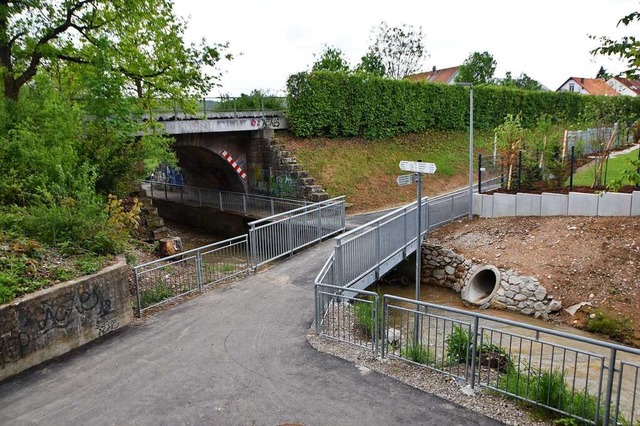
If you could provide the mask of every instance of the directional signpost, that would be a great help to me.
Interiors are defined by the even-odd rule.
[[[400,161],[399,166],[402,171],[415,172],[411,174],[398,176],[396,181],[399,186],[404,186],[417,183],[417,237],[416,260],[415,297],[418,302],[420,299],[421,268],[421,246],[422,240],[421,236],[422,208],[421,204],[422,194],[422,174],[432,174],[436,172],[437,168],[434,163],[426,163],[420,161]],[[420,321],[419,314],[416,312],[414,323],[414,344],[418,344],[419,338]]]

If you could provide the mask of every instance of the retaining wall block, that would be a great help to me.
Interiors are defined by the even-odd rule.
[[[482,215],[483,201],[484,199],[483,194],[474,193],[473,196],[473,215],[483,216]]]
[[[487,218],[492,218],[493,216],[493,196],[491,195],[483,195],[482,208],[482,212],[481,216]]]
[[[562,194],[546,193],[542,193],[541,208],[541,216],[566,216],[568,211],[568,197]]]
[[[573,192],[570,191],[568,199],[568,216],[598,216],[598,206],[600,198],[598,194],[589,194]]]
[[[541,204],[542,196],[537,194],[518,193],[516,196],[516,216],[541,216]]]
[[[634,191],[632,194],[631,216],[640,216],[640,191]]]
[[[630,216],[631,212],[631,208],[632,194],[624,194],[607,192],[600,195],[600,198],[598,208],[598,216]]]
[[[497,193],[493,195],[493,217],[516,216],[516,195],[504,194]]]

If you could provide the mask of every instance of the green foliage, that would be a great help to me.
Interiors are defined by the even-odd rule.
[[[375,333],[376,321],[375,323],[374,311],[375,301],[356,301],[354,304],[354,309],[357,321],[356,322],[358,328],[369,338],[373,337]],[[380,314],[381,304],[378,307],[378,325],[377,323],[378,336],[382,331],[382,315]]]
[[[571,389],[564,379],[564,373],[560,371],[537,370],[530,367],[518,369],[513,365],[508,371],[499,375],[498,389],[555,409],[592,421],[601,420],[604,412],[603,401],[598,409],[598,397],[590,394],[585,390]],[[619,416],[618,421],[625,425],[626,420]],[[551,417],[555,412],[542,412]],[[560,422],[557,424],[573,424],[570,422]],[[595,418],[598,410],[600,419]]]
[[[623,343],[627,343],[631,342],[634,336],[634,331],[630,318],[624,317],[616,318],[605,312],[600,310],[595,313],[595,317],[588,319],[585,329],[588,331],[605,335],[615,340]]]
[[[147,307],[156,304],[165,300],[173,296],[173,292],[162,283],[158,282],[155,288],[144,290],[141,291],[140,297],[140,301],[142,308]]]
[[[269,95],[268,93],[263,91],[254,89],[248,94],[243,93],[238,97],[234,98],[227,95],[223,96],[221,101],[215,104],[212,110],[225,112],[232,111],[259,111],[263,109],[268,110],[285,110],[286,105],[283,98]]]
[[[408,342],[405,346],[401,348],[401,356],[414,362],[421,364],[433,364],[436,360],[436,358],[432,352],[426,348],[419,342],[411,341],[413,342]]]
[[[332,137],[363,137],[367,139],[376,139],[429,130],[464,130],[468,128],[469,106],[469,90],[461,87],[424,83],[416,83],[404,80],[396,81],[359,73],[354,74],[319,72],[293,74],[288,81],[288,109],[290,126],[297,137],[327,136]],[[586,108],[597,109],[611,117],[636,118],[640,113],[640,98],[624,97],[583,96],[566,92],[550,92],[517,90],[494,86],[474,87],[474,128],[480,130],[491,130],[500,125],[507,114],[520,115],[522,128],[535,128],[538,118],[544,114],[553,117],[554,121],[583,122],[595,114],[584,114]]]
[[[519,77],[514,79],[512,76],[510,71],[507,71],[504,79],[499,82],[499,85],[506,87],[515,88],[526,90],[541,90],[541,84],[524,73],[521,73]]]
[[[344,57],[342,50],[336,47],[325,45],[322,52],[318,56],[316,61],[312,66],[312,71],[344,72],[349,71],[349,65],[347,61]]]
[[[640,41],[633,35],[631,36],[624,36],[617,41],[605,36],[598,38],[601,46],[590,52],[594,55],[614,56],[626,61],[627,66],[626,75],[631,78],[636,78],[640,77]],[[640,22],[640,12],[635,11],[623,17],[618,23],[618,26],[622,25],[627,27],[636,22]],[[595,36],[589,36],[593,39],[597,39]]]
[[[415,73],[420,70],[422,60],[427,54],[424,43],[424,35],[421,26],[416,30],[413,26],[404,24],[398,27],[390,27],[383,21],[372,32],[372,43],[369,48],[371,58],[377,58],[381,66],[376,65],[375,69],[380,70],[384,70],[384,75],[393,79],[400,79]]]
[[[456,325],[453,329],[451,333],[447,336],[445,341],[446,345],[449,362],[454,363],[466,363],[471,361],[472,357],[472,351],[473,343],[468,331],[460,326]]]
[[[626,155],[628,156],[612,158],[607,165],[607,176],[611,179],[607,187],[611,190],[616,191],[626,184],[634,185],[636,187],[640,186],[640,158],[631,158],[631,155],[636,156],[636,152],[632,152]],[[621,168],[621,163],[625,165]]]
[[[495,80],[493,79],[497,63],[489,52],[485,51],[486,52],[473,52],[464,62],[459,68],[459,72],[456,78],[456,82],[462,82],[473,83],[474,85],[483,84],[491,84]]]
[[[368,73],[369,74],[380,77],[384,77],[386,73],[386,70],[381,58],[373,51],[371,50],[361,58],[361,61],[356,68],[356,72]]]

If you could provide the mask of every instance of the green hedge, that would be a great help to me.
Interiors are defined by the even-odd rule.
[[[375,139],[428,130],[465,130],[468,126],[469,104],[469,89],[464,87],[386,79],[357,73],[315,72],[291,75],[288,81],[288,110],[290,127],[296,136],[360,137]],[[506,115],[521,113],[524,127],[533,127],[541,113],[549,114],[559,122],[610,122],[635,118],[640,115],[640,98],[621,96],[617,97],[587,96],[569,93],[530,91],[498,87],[483,86],[474,88],[474,125],[476,129],[490,130],[501,124]]]

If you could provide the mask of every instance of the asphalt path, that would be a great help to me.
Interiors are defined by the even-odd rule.
[[[0,425],[73,425],[96,424],[175,425],[277,425],[291,423],[310,425],[436,425],[499,424],[493,420],[375,372],[362,371],[351,363],[314,350],[305,338],[313,317],[313,281],[334,245],[326,241],[249,278],[236,282],[228,288],[213,290],[98,340],[65,356],[0,383]]]

